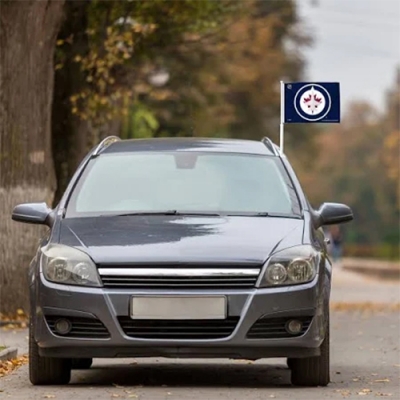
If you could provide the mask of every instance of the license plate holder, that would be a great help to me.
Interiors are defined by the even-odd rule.
[[[226,319],[227,315],[227,296],[156,296],[138,295],[140,296],[132,296],[130,300],[130,316],[132,319],[171,320],[208,320],[213,319],[217,320]]]

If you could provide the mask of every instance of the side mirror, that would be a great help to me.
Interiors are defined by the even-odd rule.
[[[317,223],[318,227],[326,225],[331,225],[338,224],[346,222],[353,220],[353,213],[350,207],[344,204],[338,203],[323,203],[319,209],[316,214]]]
[[[34,224],[41,224],[45,225],[52,226],[54,220],[52,210],[44,203],[26,203],[17,205],[13,210],[12,215],[12,219],[15,221]]]

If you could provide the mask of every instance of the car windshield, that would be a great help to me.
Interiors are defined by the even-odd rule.
[[[106,215],[120,215],[140,213],[211,213],[220,215],[277,214],[292,216],[300,214],[299,202],[293,187],[281,160],[277,157],[244,154],[220,153],[204,153],[192,151],[181,151],[177,152],[156,152],[114,153],[104,154],[90,161],[72,195],[68,205],[66,217]]]

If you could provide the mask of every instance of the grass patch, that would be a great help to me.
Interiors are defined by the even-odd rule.
[[[5,346],[1,346],[0,344],[0,352],[4,350],[5,349],[7,348]]]

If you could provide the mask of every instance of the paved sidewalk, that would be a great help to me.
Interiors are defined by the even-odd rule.
[[[333,265],[333,280],[331,301],[336,303],[340,302],[351,303],[364,303],[368,302],[375,303],[386,303],[395,304],[400,303],[400,284],[398,280],[383,280],[343,269],[337,265]]]
[[[14,347],[18,349],[18,355],[28,354],[28,329],[11,329],[13,330],[8,329],[0,328],[0,345],[8,347]]]

